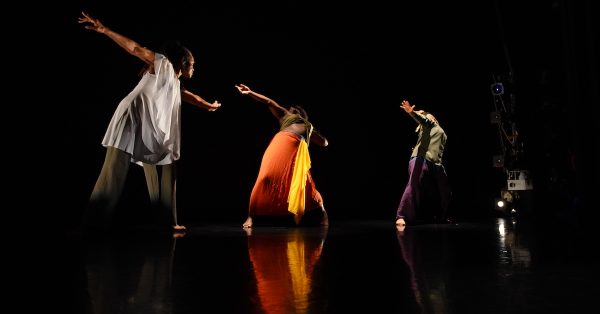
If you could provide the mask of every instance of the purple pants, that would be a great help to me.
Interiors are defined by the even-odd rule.
[[[396,213],[396,219],[404,218],[407,223],[416,223],[416,211],[425,197],[437,197],[439,200],[440,219],[446,219],[450,195],[450,190],[448,182],[448,178],[443,165],[437,165],[424,159],[423,157],[412,157],[409,162],[409,178]]]

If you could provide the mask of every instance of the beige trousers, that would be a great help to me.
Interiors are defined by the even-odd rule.
[[[112,223],[112,218],[125,184],[131,161],[130,155],[118,149],[111,147],[107,147],[105,159],[99,176],[90,197],[88,205],[83,218],[83,224],[84,228],[109,228]],[[154,210],[158,211],[159,217],[163,223],[167,221],[170,226],[177,224],[176,203],[175,199],[176,191],[176,180],[175,165],[173,164],[161,166],[161,180],[159,185],[158,173],[156,165],[144,164],[143,165],[150,200]]]

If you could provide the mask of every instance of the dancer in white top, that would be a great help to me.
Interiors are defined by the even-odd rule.
[[[102,169],[90,198],[83,220],[83,229],[106,229],[110,227],[113,213],[120,197],[131,162],[143,166],[151,202],[156,209],[160,208],[161,221],[168,224],[176,231],[186,230],[184,226],[178,224],[176,210],[176,185],[175,162],[180,156],[180,137],[181,105],[182,101],[210,111],[216,110],[222,105],[217,101],[211,103],[184,88],[180,82],[180,77],[191,79],[194,72],[194,57],[188,49],[176,42],[170,42],[159,54],[142,46],[136,42],[106,27],[97,19],[83,12],[78,22],[84,24],[85,28],[106,35],[129,53],[137,57],[146,63],[141,80],[133,90],[119,104],[110,122],[102,143],[107,149],[105,160]],[[161,166],[161,180],[159,184],[157,165]]]

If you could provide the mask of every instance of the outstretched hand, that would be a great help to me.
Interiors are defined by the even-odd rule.
[[[106,29],[106,27],[97,19],[92,17],[88,14],[84,12],[81,12],[82,16],[83,17],[79,17],[78,23],[90,23],[84,26],[87,29],[93,30],[100,33],[104,33]]]
[[[237,84],[239,85],[235,85],[235,86],[241,94],[246,95],[250,93],[251,91],[251,89],[247,86],[243,84]]]
[[[218,101],[214,101],[211,105],[211,107],[207,110],[210,112],[215,111],[221,107],[221,103]]]
[[[410,113],[412,113],[414,109],[415,105],[411,105],[407,100],[403,100],[401,104],[401,108],[405,110],[405,112]]]

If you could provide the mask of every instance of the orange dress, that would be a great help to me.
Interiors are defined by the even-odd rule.
[[[301,136],[292,132],[284,131],[280,131],[272,139],[263,156],[259,173],[251,194],[249,208],[249,216],[261,215],[268,216],[277,216],[294,215],[289,211],[288,200],[294,169],[296,157],[300,144],[303,140]],[[306,174],[304,210],[308,211],[314,209],[321,208],[322,197],[316,188],[309,169]],[[300,211],[295,219],[298,223],[304,211]]]

